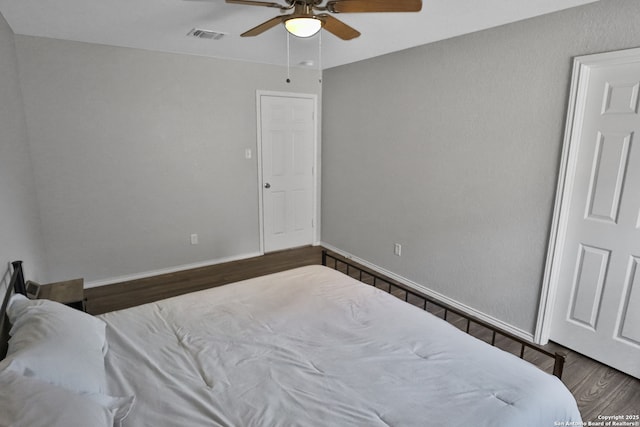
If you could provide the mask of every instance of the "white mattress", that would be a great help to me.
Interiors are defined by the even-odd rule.
[[[326,267],[309,266],[99,316],[107,323],[109,350],[106,360],[110,391],[114,395],[136,395],[136,404],[124,426],[422,426],[496,426],[541,427],[581,420],[573,396],[558,379],[509,354],[466,335],[444,321],[398,299]]]

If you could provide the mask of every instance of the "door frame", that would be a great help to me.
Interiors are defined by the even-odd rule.
[[[314,104],[314,124],[313,147],[313,179],[312,196],[313,200],[312,215],[312,219],[314,226],[313,240],[312,245],[316,246],[320,244],[320,214],[321,210],[320,189],[320,138],[319,131],[320,113],[318,107],[318,95],[314,94],[261,90],[257,90],[256,95],[257,129],[257,147],[256,151],[257,163],[259,233],[259,251],[262,256],[265,252],[264,241],[264,210],[262,148],[263,143],[262,138],[262,131],[261,116],[262,112],[261,101],[262,96],[311,99]]]
[[[534,335],[534,341],[539,344],[546,344],[551,334],[553,311],[557,294],[561,260],[564,249],[566,230],[567,232],[570,203],[573,193],[573,180],[577,163],[578,148],[584,116],[583,112],[586,100],[590,71],[601,66],[640,62],[640,48],[635,48],[611,52],[575,57],[573,62],[572,77],[558,181],[555,198],[555,202],[548,247],[536,327]]]

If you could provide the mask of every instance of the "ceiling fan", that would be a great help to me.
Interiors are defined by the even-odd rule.
[[[359,36],[360,32],[331,15],[341,13],[386,12],[419,12],[422,7],[422,0],[329,0],[324,4],[325,0],[284,0],[286,4],[251,0],[226,0],[227,3],[278,8],[283,13],[292,9],[292,13],[275,17],[241,34],[242,37],[250,37],[257,36],[281,23],[285,25],[288,32],[299,37],[311,37],[323,28],[343,40],[349,40]]]

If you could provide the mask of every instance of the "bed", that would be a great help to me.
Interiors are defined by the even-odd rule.
[[[91,407],[90,415],[104,424],[69,424],[65,425],[182,426],[535,426],[582,425],[576,402],[561,380],[514,356],[471,337],[445,321],[378,289],[331,268],[317,265],[294,269],[93,317],[76,311],[68,324],[91,323],[79,340],[53,346],[53,357],[72,357],[71,367],[64,360],[40,362],[50,368],[26,367],[16,361],[10,347],[21,327],[33,327],[19,317],[37,304],[20,296],[12,296],[8,312],[15,320],[7,358],[0,363],[0,412],[0,426],[4,411],[12,410],[15,416],[36,419],[32,394],[22,403],[6,390],[27,379],[40,381],[25,388],[55,387],[68,393],[56,400],[56,414],[65,413],[61,401],[75,400],[69,410],[77,418],[78,408]],[[85,355],[102,363],[83,365]],[[53,341],[68,340],[68,332]],[[64,317],[74,310],[64,307]],[[46,301],[45,306],[60,305]],[[13,409],[11,405],[28,407]]]

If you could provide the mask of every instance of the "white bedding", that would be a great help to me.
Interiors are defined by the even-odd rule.
[[[110,313],[100,316],[107,324],[108,351],[106,363],[110,393],[118,396],[136,395],[136,404],[123,426],[373,426],[494,426],[541,427],[581,420],[574,398],[558,379],[521,360],[464,334],[449,324],[390,295],[326,267],[310,266]]]

